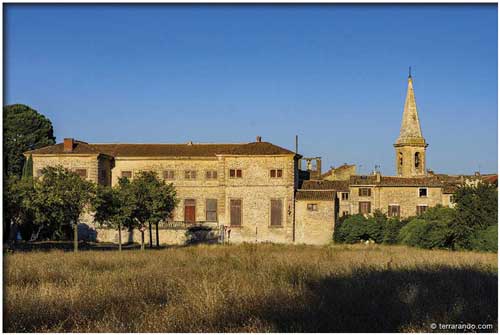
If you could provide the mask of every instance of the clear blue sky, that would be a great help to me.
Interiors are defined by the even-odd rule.
[[[472,173],[480,166],[483,173],[497,171],[497,5],[333,5],[298,6],[260,5],[12,5],[5,7],[5,104],[20,103],[29,105],[52,119],[58,141],[65,137],[73,137],[90,142],[184,143],[190,140],[197,142],[251,142],[259,134],[266,140],[293,150],[295,133],[299,135],[300,153],[307,156],[323,156],[323,169],[346,162],[361,165],[361,173],[367,173],[378,163],[384,174],[394,174],[394,151],[392,145],[398,136],[406,91],[408,65],[412,66],[416,96],[423,133],[428,143],[427,167],[443,173]]]

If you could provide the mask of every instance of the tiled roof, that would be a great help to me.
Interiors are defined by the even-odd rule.
[[[148,157],[169,156],[184,157],[188,156],[195,157],[209,157],[217,155],[296,155],[291,151],[268,142],[256,142],[240,144],[89,144],[79,141],[75,141],[74,150],[69,153],[64,151],[64,146],[62,142],[58,144],[26,152],[26,154],[104,154],[115,157]]]
[[[296,194],[296,199],[299,200],[320,200],[333,201],[335,197],[336,192],[335,191],[331,191],[321,190],[323,191],[315,190],[299,190]]]
[[[349,181],[339,181],[319,180],[306,180],[302,182],[301,190],[326,190],[345,191],[349,191]]]
[[[452,194],[456,191],[459,186],[458,184],[445,183],[442,190],[443,194]]]
[[[377,181],[377,176],[373,175],[368,176],[350,176],[350,185],[366,185],[389,186],[429,186],[440,187],[444,184],[438,179],[434,177],[411,177],[413,178],[403,177],[380,176],[380,182]]]

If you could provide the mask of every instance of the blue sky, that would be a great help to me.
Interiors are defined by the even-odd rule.
[[[174,143],[195,142],[251,142],[259,134],[263,139],[293,150],[295,133],[299,135],[299,152],[305,156],[323,156],[323,169],[346,162],[360,165],[359,172],[368,174],[377,163],[384,174],[394,174],[394,151],[392,145],[398,136],[406,91],[408,65],[412,66],[415,91],[423,133],[428,143],[427,167],[442,173],[496,172],[497,168],[497,5],[245,5],[8,5],[4,6],[5,41],[4,104],[25,103],[50,118],[58,141],[67,136],[90,142]]]

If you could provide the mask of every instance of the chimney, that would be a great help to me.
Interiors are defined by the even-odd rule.
[[[64,152],[72,152],[74,147],[74,139],[72,138],[64,138]]]
[[[256,142],[262,142],[262,137],[261,136],[257,136],[256,138]]]
[[[381,175],[380,171],[376,171],[375,173],[376,177],[376,182],[379,183],[381,182]]]

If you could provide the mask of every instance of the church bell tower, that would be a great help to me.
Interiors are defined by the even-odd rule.
[[[416,104],[411,73],[410,71],[408,78],[408,85],[407,92],[399,137],[394,145],[396,157],[396,172],[398,176],[405,177],[417,177],[426,175],[426,149],[428,145],[422,135]]]

